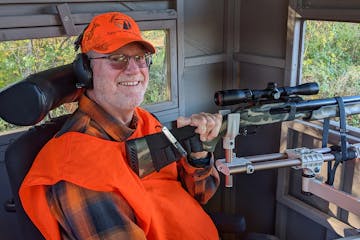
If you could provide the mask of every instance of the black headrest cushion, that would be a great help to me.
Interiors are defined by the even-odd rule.
[[[43,119],[49,111],[61,105],[61,104],[74,101],[82,94],[83,90],[76,88],[75,83],[76,78],[72,64],[68,64],[30,75],[25,79],[6,88],[0,92],[0,117],[10,123],[23,126],[34,125]]]

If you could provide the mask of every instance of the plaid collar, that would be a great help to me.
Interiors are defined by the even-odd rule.
[[[106,112],[103,108],[89,98],[84,94],[79,98],[79,110],[87,115],[94,121],[97,123],[97,128],[101,128],[103,130],[111,137],[116,141],[125,141],[129,137],[130,137],[135,130],[137,125],[138,119],[135,112],[132,120],[129,127],[119,121],[110,114]]]

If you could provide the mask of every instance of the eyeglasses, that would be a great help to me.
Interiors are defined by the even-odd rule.
[[[88,58],[91,59],[108,59],[110,62],[111,66],[115,69],[122,70],[126,69],[132,57],[139,68],[145,68],[149,67],[152,63],[152,55],[149,53],[145,53],[144,55],[140,55],[130,56],[122,54],[116,54],[98,57]]]

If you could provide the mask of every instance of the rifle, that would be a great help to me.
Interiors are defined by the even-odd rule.
[[[239,104],[239,107],[224,116],[224,120],[218,137],[210,144],[205,144],[213,147],[213,142],[218,141],[220,137],[223,137],[228,126],[228,115],[236,113],[240,115],[239,123],[239,127],[243,129],[252,126],[256,126],[299,119],[307,121],[318,120],[340,116],[339,106],[338,104],[339,98],[332,98],[309,100],[305,100],[298,95],[313,95],[318,93],[319,87],[317,83],[313,82],[291,87],[282,87],[278,88],[275,83],[269,83],[267,87],[263,90],[236,89],[219,91],[215,93],[214,98],[215,103],[219,106],[225,106]],[[346,115],[354,115],[360,113],[360,95],[356,96],[345,96],[341,98],[344,104],[344,110]]]
[[[216,144],[220,138],[224,138],[224,148],[228,150],[233,149],[234,144],[233,140],[239,132],[239,128],[243,128],[246,134],[246,128],[252,126],[256,126],[299,119],[307,121],[326,119],[340,116],[341,110],[347,115],[360,114],[360,96],[351,96],[332,98],[309,100],[304,100],[298,95],[313,95],[319,93],[319,85],[314,82],[291,87],[277,87],[275,83],[269,83],[266,89],[260,90],[239,89],[225,90],[216,92],[214,96],[215,103],[219,106],[225,106],[239,104],[240,106],[224,116],[224,120],[221,127],[219,136],[210,143],[205,143],[208,150]],[[232,153],[225,152],[225,156],[230,159]],[[228,164],[231,161],[227,160]]]
[[[304,100],[296,94],[309,95],[317,94],[319,88],[317,83],[308,83],[299,86],[291,87],[276,88],[276,84],[270,84],[265,90],[232,90],[220,91],[215,93],[215,101],[218,105],[239,104],[244,104],[231,112],[224,115],[222,124],[219,135],[211,141],[207,142],[200,142],[199,137],[195,132],[195,127],[190,126],[169,130],[164,127],[162,133],[150,135],[137,139],[127,141],[128,152],[133,166],[142,161],[145,152],[151,155],[154,167],[152,171],[156,170],[159,171],[163,167],[187,155],[187,153],[205,150],[212,153],[220,139],[223,138],[223,146],[225,150],[226,163],[230,163],[234,155],[232,151],[235,145],[234,140],[239,133],[239,128],[245,129],[250,126],[256,126],[297,119],[310,120],[317,120],[332,117],[339,116],[341,107],[337,105],[338,100],[335,98],[312,100]],[[344,110],[348,115],[360,113],[360,96],[342,97],[344,104]],[[235,168],[240,169],[233,165],[229,171],[235,173]],[[135,172],[139,172],[136,166]],[[218,166],[218,171],[222,172]],[[166,154],[167,158],[163,159]]]

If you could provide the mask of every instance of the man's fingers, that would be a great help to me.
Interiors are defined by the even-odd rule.
[[[177,127],[182,127],[188,125],[194,126],[196,127],[195,132],[199,134],[200,136],[200,140],[203,141],[209,141],[215,138],[219,133],[221,127],[222,121],[222,115],[220,114],[211,114],[202,112],[202,113],[197,114],[193,114],[190,118],[183,117],[179,117],[177,120]]]
[[[192,122],[198,128],[194,131],[197,132],[200,136],[201,141],[209,141],[215,138],[218,134],[221,127],[222,120],[222,116],[219,114],[215,114],[203,113],[202,111],[202,113],[195,115],[192,116],[193,121]]]
[[[217,137],[220,131],[222,123],[222,115],[220,114],[214,114],[212,115],[213,119],[213,126],[209,132],[207,136],[207,137],[206,141],[210,141]]]
[[[206,113],[202,113],[203,121],[202,120],[203,125],[201,127],[203,131],[202,132],[200,135],[200,139],[203,141],[208,141],[209,139],[209,134],[214,131],[213,130],[216,126],[216,117],[212,114]]]
[[[183,127],[191,124],[191,119],[186,117],[181,116],[177,118],[177,128]]]

